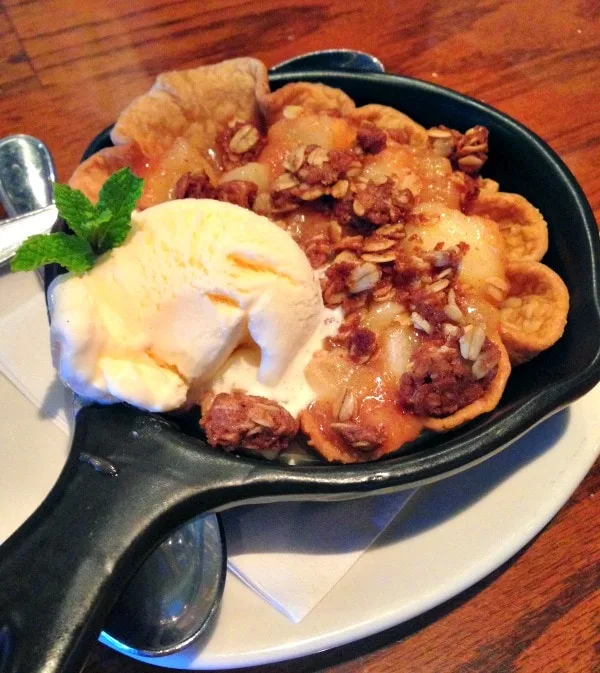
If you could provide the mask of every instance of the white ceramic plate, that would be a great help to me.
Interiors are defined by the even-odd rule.
[[[398,624],[422,613],[464,590],[497,568],[530,541],[560,509],[584,477],[600,453],[600,435],[597,417],[600,395],[600,385],[584,398],[536,428],[514,445],[475,468],[421,490],[376,543],[308,616],[295,626],[229,574],[222,607],[215,630],[202,646],[162,660],[164,666],[194,669],[213,669],[263,664],[306,655],[351,642]]]
[[[470,471],[422,489],[377,542],[302,623],[295,625],[229,574],[222,607],[214,629],[207,640],[178,655],[151,662],[170,667],[193,669],[215,669],[255,665],[302,656],[362,638],[407,620],[452,597],[497,568],[536,535],[568,499],[600,453],[600,435],[596,418],[600,400],[600,386],[584,398],[544,423],[505,451]],[[68,450],[65,434],[48,419],[42,419],[33,405],[0,375],[0,398],[2,402],[2,441],[0,445],[0,540],[5,539],[39,504],[57,478]],[[36,287],[3,276],[1,309],[7,310],[27,299]]]

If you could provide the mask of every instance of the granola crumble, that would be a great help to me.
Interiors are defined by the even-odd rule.
[[[215,396],[208,410],[202,417],[201,425],[205,431],[209,444],[214,447],[218,446],[230,450],[241,448],[257,451],[280,451],[286,448],[299,430],[299,423],[278,403],[263,397],[247,395],[241,392],[221,393]]]
[[[228,170],[256,160],[267,143],[267,139],[254,124],[248,121],[233,120],[217,134],[216,144],[223,169]]]

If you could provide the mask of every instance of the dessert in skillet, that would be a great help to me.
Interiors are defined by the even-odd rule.
[[[394,108],[377,105],[356,106],[344,92],[318,84],[295,83],[270,93],[265,66],[252,59],[237,59],[216,65],[161,75],[152,89],[123,111],[111,134],[115,147],[102,150],[78,167],[69,183],[95,202],[108,177],[126,166],[145,181],[128,237],[87,272],[70,276],[56,286],[51,332],[61,378],[76,391],[102,402],[124,400],[147,409],[166,411],[198,403],[202,409],[202,426],[210,443],[231,450],[242,448],[272,455],[286,448],[299,432],[326,461],[359,462],[378,459],[417,437],[424,428],[444,432],[496,407],[513,366],[528,360],[560,339],[567,317],[568,293],[562,280],[540,261],[547,250],[547,226],[541,214],[521,196],[499,192],[499,184],[479,177],[488,155],[488,131],[478,126],[461,132],[441,126],[427,130]]]

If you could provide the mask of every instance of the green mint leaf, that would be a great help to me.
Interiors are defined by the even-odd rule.
[[[59,214],[77,236],[89,242],[93,242],[96,231],[95,221],[98,214],[96,208],[86,196],[79,190],[73,189],[66,184],[53,183],[53,192],[54,198]]]
[[[103,228],[106,224],[110,222],[113,216],[110,210],[106,209],[98,212],[96,208],[94,219],[90,220],[89,224],[90,234],[87,240],[90,242],[94,251],[98,253],[98,240],[102,234]]]
[[[94,220],[94,226],[98,227],[110,221],[114,214],[108,209],[100,210],[96,213]]]
[[[50,263],[57,263],[73,272],[79,273],[91,269],[95,260],[95,253],[100,254],[123,243],[131,227],[131,214],[142,193],[143,180],[135,176],[129,168],[124,168],[109,177],[100,191],[98,204],[94,205],[81,191],[62,184],[54,183],[53,188],[54,197],[59,213],[76,235],[71,235],[61,232],[48,235],[41,234],[28,238],[17,251],[11,262],[11,271],[28,271]]]
[[[25,240],[11,260],[11,271],[29,271],[50,263],[57,263],[71,271],[78,273],[89,270],[93,266],[94,256],[90,244],[81,238],[60,232],[58,233],[34,235]]]
[[[134,175],[130,169],[126,167],[116,172],[107,179],[100,192],[97,210],[100,214],[107,210],[112,213],[112,217],[98,226],[96,240],[96,246],[99,253],[103,253],[112,248],[120,246],[126,238],[131,226],[131,215],[142,192],[143,180]]]

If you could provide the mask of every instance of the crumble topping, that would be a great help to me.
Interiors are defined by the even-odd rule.
[[[384,130],[379,128],[374,124],[364,120],[360,125],[357,132],[357,144],[365,153],[372,154],[377,154],[383,150],[387,144],[387,134]]]
[[[476,126],[467,130],[464,134],[441,125],[427,130],[429,147],[439,156],[447,157],[457,169],[469,175],[477,175],[487,160],[488,152],[488,130],[482,126]]]
[[[233,120],[217,134],[216,145],[222,169],[228,170],[247,163],[256,160],[267,143],[267,139],[261,133],[260,129],[249,121]]]
[[[399,386],[399,402],[402,407],[417,415],[437,418],[448,416],[478,399],[495,376],[500,356],[499,348],[490,341],[480,327],[469,326],[470,330],[464,332],[460,339],[455,335],[425,339],[416,349],[411,360],[410,371],[402,375]]]
[[[205,173],[186,173],[176,183],[173,193],[173,198],[179,199],[190,198],[202,199],[208,198],[231,203],[247,209],[252,209],[257,197],[258,188],[256,184],[250,181],[240,180],[233,180],[221,183],[214,187]]]
[[[371,452],[382,444],[384,436],[382,429],[355,422],[332,422],[331,427],[351,448],[360,452]]]
[[[278,403],[263,397],[247,395],[241,392],[221,393],[215,396],[201,420],[201,425],[205,431],[209,444],[214,447],[219,446],[228,450],[242,448],[260,452],[270,450],[279,452],[287,447],[299,430],[299,423]]]
[[[327,149],[316,144],[299,145],[286,152],[281,162],[283,170],[270,184],[269,192],[258,192],[258,184],[240,179],[213,185],[205,174],[183,175],[174,192],[182,198],[214,198],[227,201],[269,216],[285,218],[294,211],[305,213],[308,206],[327,225],[304,230],[299,242],[314,269],[322,269],[321,284],[325,307],[341,307],[345,317],[336,335],[325,340],[324,349],[344,352],[351,366],[380,368],[381,333],[364,323],[370,307],[392,302],[399,307],[394,323],[413,330],[417,340],[405,371],[396,382],[395,403],[397,410],[420,417],[445,418],[483,396],[496,374],[501,352],[480,327],[469,322],[458,278],[463,259],[470,247],[464,242],[449,247],[441,240],[433,250],[423,250],[418,234],[407,237],[405,225],[424,217],[413,212],[419,197],[396,175],[363,174],[365,157],[378,155],[399,140],[407,142],[400,130],[384,130],[365,120],[357,127],[355,145],[347,150]],[[298,423],[278,404],[238,392],[218,395],[201,421],[210,443],[232,449],[237,446],[258,451],[283,450],[298,431]],[[487,156],[487,130],[476,126],[464,134],[439,126],[428,131],[428,144],[434,155],[447,158],[453,164],[446,181],[456,192],[460,210],[465,213],[478,197],[481,182],[476,177]],[[328,437],[362,460],[382,449],[387,439],[385,427],[360,417],[361,402],[351,388],[347,388],[328,422]],[[231,124],[218,136],[222,164],[227,168],[258,160],[266,142],[254,125],[240,121]],[[505,280],[488,281],[488,293],[507,293],[500,285]],[[303,112],[295,109],[284,118],[297,119]]]
[[[301,145],[288,154],[283,162],[284,172],[274,181],[271,191],[271,198],[275,212],[286,212],[294,209],[304,202],[314,201],[325,196],[341,198],[347,193],[349,186],[349,177],[356,171],[361,169],[361,165],[354,151],[328,150],[316,145]]]

